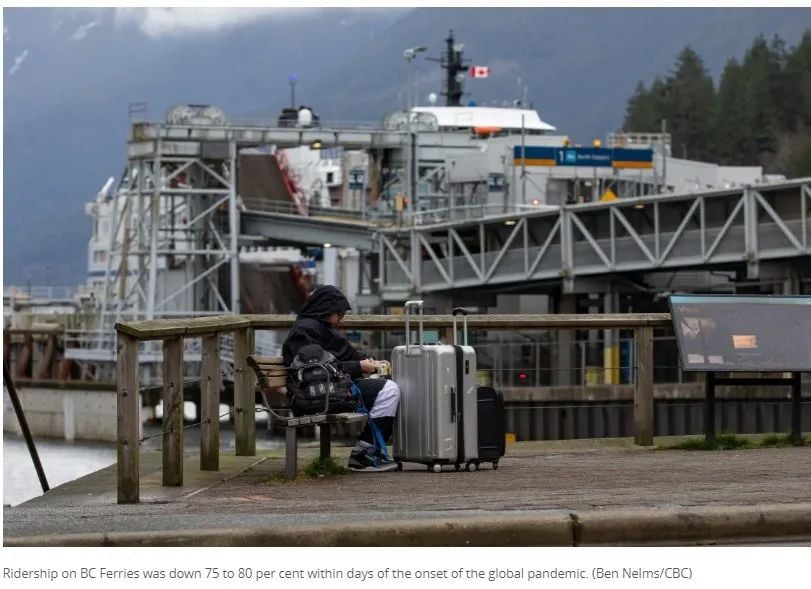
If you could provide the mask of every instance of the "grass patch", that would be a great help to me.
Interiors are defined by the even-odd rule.
[[[721,434],[716,436],[714,440],[709,442],[704,438],[695,438],[670,446],[663,447],[665,449],[688,450],[731,450],[746,449],[755,447],[750,440],[730,434]]]
[[[323,458],[317,457],[306,467],[304,471],[306,475],[313,478],[336,475],[342,475],[347,474],[347,468],[344,466],[338,463],[331,457]]]
[[[668,445],[657,446],[656,450],[733,450],[767,448],[793,447],[792,436],[788,434],[754,434],[746,435],[718,434],[713,442],[707,442],[704,437],[694,437]],[[802,445],[811,445],[811,436],[805,436],[802,441]]]
[[[770,434],[759,440],[758,446],[763,448],[778,447],[787,447],[793,445],[791,434]]]
[[[792,433],[788,433],[786,434],[771,434],[767,435],[760,440],[757,447],[769,448],[770,447],[788,447],[793,446]],[[811,445],[811,435],[800,438],[800,445]]]

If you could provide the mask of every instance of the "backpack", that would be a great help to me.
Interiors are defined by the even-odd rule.
[[[357,405],[352,393],[350,377],[341,372],[334,356],[317,344],[308,344],[300,349],[288,370],[288,393],[291,409],[294,416],[311,415],[316,414],[354,412]]]

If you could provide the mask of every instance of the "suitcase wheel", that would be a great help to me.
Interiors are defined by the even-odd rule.
[[[497,460],[493,462],[492,465],[493,470],[497,470],[499,465],[499,464],[498,460]]]
[[[441,472],[442,468],[441,464],[436,463],[431,466],[429,466],[429,470],[431,470],[436,473],[437,473]]]
[[[478,467],[477,463],[473,461],[469,461],[466,465],[466,469],[470,472],[472,472],[476,471]]]

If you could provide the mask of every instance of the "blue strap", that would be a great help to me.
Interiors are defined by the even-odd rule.
[[[351,382],[351,389],[353,396],[357,398],[358,402],[357,412],[369,415],[368,422],[372,431],[374,441],[376,446],[386,461],[390,461],[387,451],[387,446],[382,434],[382,433],[371,417],[370,412],[365,406],[363,400],[360,389],[355,382]]]

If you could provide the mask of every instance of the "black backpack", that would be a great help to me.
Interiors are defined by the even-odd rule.
[[[309,344],[300,349],[288,371],[288,394],[290,401],[290,407],[294,416],[311,415],[316,414],[354,412],[357,405],[352,393],[350,377],[341,372],[334,356],[317,344]]]

